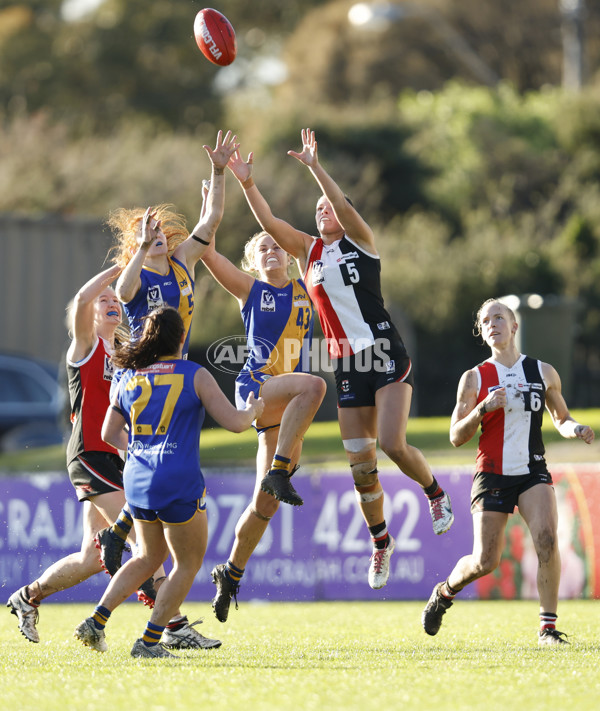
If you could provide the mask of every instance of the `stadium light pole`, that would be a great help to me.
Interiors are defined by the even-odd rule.
[[[500,81],[499,77],[468,44],[459,32],[455,30],[437,10],[408,2],[397,3],[383,2],[377,2],[369,3],[361,2],[351,6],[348,13],[349,22],[355,26],[374,31],[386,31],[392,24],[412,18],[417,18],[426,21],[450,52],[465,65],[480,82],[489,86],[494,86]]]
[[[561,28],[563,45],[563,88],[576,91],[582,88],[584,81],[584,33],[585,5],[584,0],[558,0],[562,18]]]

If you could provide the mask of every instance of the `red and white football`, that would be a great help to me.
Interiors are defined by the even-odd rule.
[[[197,45],[206,58],[213,63],[220,66],[226,66],[232,63],[236,56],[237,47],[234,29],[228,19],[221,13],[211,8],[205,8],[197,13],[194,23],[194,33]]]

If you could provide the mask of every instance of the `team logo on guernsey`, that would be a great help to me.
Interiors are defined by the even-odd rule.
[[[271,292],[267,290],[263,290],[261,296],[261,311],[266,312],[275,312],[276,308],[274,296]]]
[[[190,294],[191,293],[191,289],[188,283],[187,279],[183,279],[183,280],[179,282],[180,289],[182,296],[186,296]]]
[[[341,382],[341,388],[342,392],[347,393],[350,391],[350,385],[349,380],[345,379]]]
[[[388,374],[391,373],[395,371],[395,360],[391,359],[387,362],[386,367],[386,371]]]
[[[114,372],[114,367],[112,361],[110,360],[110,356],[105,354],[104,359],[104,366],[103,379],[107,381],[112,381]]]
[[[163,299],[161,290],[159,285],[155,285],[148,288],[147,295],[147,299],[148,309],[152,310],[161,306],[164,304],[164,299]]]
[[[324,278],[323,269],[324,265],[321,260],[317,260],[313,263],[312,272],[312,281],[313,285],[320,284],[324,282]]]

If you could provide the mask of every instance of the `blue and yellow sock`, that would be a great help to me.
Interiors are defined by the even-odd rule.
[[[149,647],[155,645],[159,643],[163,632],[166,626],[157,625],[149,621],[146,626],[145,630],[142,636],[142,640],[145,646]]]
[[[121,511],[117,519],[111,528],[111,532],[113,533],[124,541],[127,539],[133,525],[133,519],[128,509],[125,506]]]
[[[282,474],[289,475],[290,458],[284,457],[275,453],[269,472],[269,474],[273,474],[277,473]]]
[[[95,609],[92,615],[92,619],[96,628],[102,630],[106,627],[107,622],[111,615],[111,611],[106,608],[102,606],[98,605]]]
[[[236,566],[228,559],[225,570],[225,575],[229,577],[231,581],[235,583],[239,583],[244,574],[245,569],[241,569]]]

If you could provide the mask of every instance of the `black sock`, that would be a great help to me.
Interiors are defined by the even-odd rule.
[[[389,543],[389,536],[385,520],[381,523],[374,526],[368,528],[371,535],[374,547],[380,550],[386,548]]]
[[[437,481],[434,476],[431,486],[424,487],[424,492],[429,499],[437,498],[443,494],[443,489],[439,485]]]

